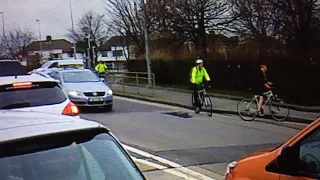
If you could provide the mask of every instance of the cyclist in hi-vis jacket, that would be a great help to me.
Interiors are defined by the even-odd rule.
[[[206,70],[203,66],[203,60],[201,59],[197,59],[196,62],[197,65],[196,66],[192,68],[191,72],[191,76],[190,80],[192,84],[193,91],[194,97],[195,106],[198,107],[198,91],[199,85],[202,85],[203,83],[203,81],[204,77],[206,81],[210,81],[210,78]]]

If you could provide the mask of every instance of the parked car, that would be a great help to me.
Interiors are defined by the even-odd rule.
[[[60,82],[61,85],[65,92],[69,97],[71,101],[80,107],[101,107],[108,111],[112,110],[113,104],[113,92],[109,86],[104,79],[99,77],[96,73],[88,69],[81,69],[83,70],[75,69],[59,69],[49,73],[50,76]]]
[[[0,77],[3,76],[7,76],[22,75],[26,75],[27,73],[27,71],[25,67],[17,60],[11,60],[5,59],[7,60],[2,59],[1,61],[0,59]]]
[[[29,72],[29,74],[37,72],[44,72],[48,73],[52,70],[59,68],[66,68],[70,67],[77,68],[84,68],[84,63],[82,59],[65,59],[63,60],[49,60],[45,63],[39,68],[32,70],[34,71]]]
[[[65,94],[62,89],[59,85],[57,81],[47,75],[47,76],[39,74],[31,74],[33,75],[28,75],[10,76],[0,77],[0,109],[18,109],[26,111],[34,111],[47,112],[51,113],[68,115],[77,116],[79,115],[79,111],[77,106],[71,102]]]
[[[237,161],[231,162],[228,166],[226,172],[226,180],[236,180],[241,179],[254,180],[258,179],[273,180],[296,180],[300,179],[303,180],[320,179],[320,118],[315,121],[279,147],[267,149],[247,156]]]
[[[0,111],[0,169],[1,167],[0,179],[7,180],[23,180],[61,180],[65,179],[72,180],[108,180],[144,180],[145,178],[137,166],[124,149],[114,135],[110,132],[108,128],[97,122],[84,120],[72,117],[34,112]]]

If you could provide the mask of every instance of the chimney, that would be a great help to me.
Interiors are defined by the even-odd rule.
[[[47,37],[46,35],[46,40],[47,42],[51,42],[52,41],[52,37],[48,35]]]

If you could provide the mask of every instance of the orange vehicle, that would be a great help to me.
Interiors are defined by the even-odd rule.
[[[254,153],[243,158],[238,161],[231,162],[227,167],[225,180],[299,180],[307,180],[320,179],[320,117],[318,119],[301,131],[295,136],[283,144],[278,147]]]

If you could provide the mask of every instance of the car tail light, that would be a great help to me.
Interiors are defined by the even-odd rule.
[[[71,102],[70,101],[64,109],[62,113],[64,115],[68,115],[75,116],[80,114],[78,107],[73,103]]]
[[[14,89],[25,88],[31,88],[32,87],[32,83],[30,82],[22,82],[20,83],[13,83],[12,85]]]

